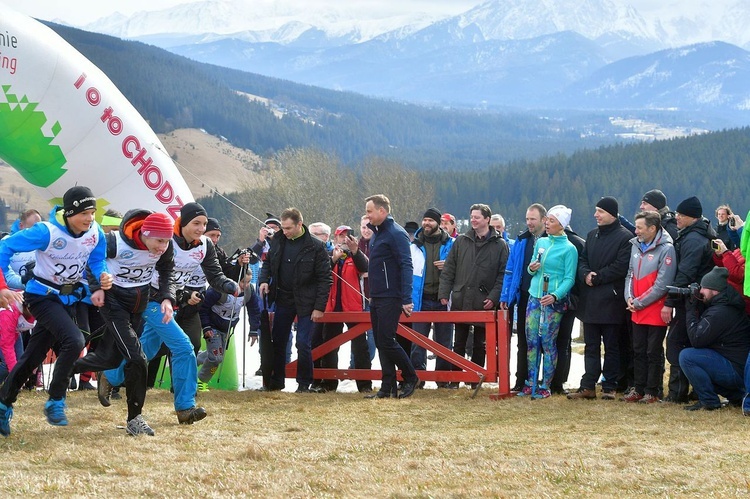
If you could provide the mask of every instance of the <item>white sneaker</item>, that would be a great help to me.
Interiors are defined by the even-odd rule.
[[[137,436],[143,434],[151,436],[154,436],[155,434],[154,430],[146,423],[142,417],[142,415],[139,415],[129,421],[128,422],[126,428],[127,433],[133,436]]]

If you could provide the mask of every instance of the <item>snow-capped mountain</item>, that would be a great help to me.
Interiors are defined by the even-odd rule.
[[[358,2],[336,3],[322,10],[296,0],[202,0],[155,12],[143,12],[130,17],[114,15],[89,25],[86,29],[144,41],[200,61],[321,86],[410,101],[452,104],[532,107],[565,105],[588,108],[612,105],[657,107],[747,109],[744,93],[750,79],[742,79],[745,61],[741,47],[750,47],[750,3],[745,0],[661,0],[641,12],[624,0],[488,0],[454,17],[423,13],[395,14],[386,10],[364,10]],[[627,80],[639,72],[646,76],[651,65],[633,69],[632,64],[644,65],[644,57],[659,61],[657,68],[671,67],[671,78],[654,69],[654,78],[662,78],[663,85],[642,76],[638,93],[626,98]],[[706,44],[688,49],[688,53],[701,53],[703,58],[685,57],[671,65],[663,50],[697,43]],[[732,51],[739,67],[728,63]],[[709,44],[717,40],[735,44]],[[645,0],[629,0],[646,6]],[[318,6],[327,0],[313,0]]]
[[[750,43],[750,31],[746,28],[750,19],[750,4],[744,0],[662,0],[648,3],[648,8],[641,11],[630,5],[635,0],[489,0],[449,19],[460,27],[476,23],[485,39],[502,40],[531,38],[562,31],[574,31],[593,40],[616,36],[637,40],[644,39],[663,47],[674,47],[701,42],[717,40],[744,46]],[[324,0],[317,0],[313,3],[290,0],[200,0],[157,11],[140,12],[128,17],[117,14],[102,19],[81,28],[125,38],[139,38],[163,34],[228,36],[260,42],[292,43],[309,30],[319,31],[327,38],[359,43],[387,34],[392,37],[402,37],[448,17],[440,14],[404,10],[395,14],[384,7],[379,9],[371,7],[377,2],[328,3]]]
[[[295,0],[202,0],[152,12],[139,12],[128,18],[116,14],[82,27],[86,30],[108,34],[122,38],[138,39],[155,35],[213,35],[217,37],[229,37],[258,42],[293,43],[310,31],[323,33],[327,39],[357,43],[368,40],[387,32],[399,30],[407,34],[429,25],[441,17],[420,12],[396,15],[369,11],[365,17],[353,7],[343,8],[334,4],[323,9],[312,8],[308,3]]]
[[[711,42],[674,49],[670,49],[643,56],[630,58],[610,64],[569,87],[563,95],[556,100],[560,105],[581,108],[620,109],[693,109],[697,110],[720,109],[750,111],[750,52],[722,42]]]

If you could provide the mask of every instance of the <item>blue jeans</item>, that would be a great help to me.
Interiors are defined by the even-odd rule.
[[[177,411],[189,409],[195,406],[195,396],[197,388],[197,363],[192,343],[186,334],[173,319],[167,324],[162,323],[161,303],[150,301],[143,313],[144,327],[140,340],[143,351],[149,361],[155,357],[161,346],[162,342],[168,347],[172,354],[171,361],[172,384],[174,389],[174,406]],[[122,385],[125,379],[124,370],[125,361],[116,369],[105,371],[105,375],[108,381],[114,386]]]
[[[707,348],[685,348],[680,352],[679,359],[680,367],[688,379],[703,406],[718,408],[721,404],[717,394],[725,396],[731,403],[740,403],[745,393],[745,388],[743,378],[735,369],[730,361],[714,350]]]
[[[434,323],[434,328],[433,337],[434,341],[447,349],[452,350],[453,344],[453,324],[449,323]],[[427,355],[425,349],[413,343],[411,350],[411,361],[415,369],[420,370],[426,370]],[[442,305],[440,301],[432,300],[423,299],[420,311],[447,311],[447,305]],[[414,323],[412,327],[415,331],[428,338],[432,323]],[[436,371],[450,371],[452,368],[452,364],[441,357],[437,357],[435,368]]]
[[[745,390],[746,394],[743,400],[743,412],[750,415],[750,354],[746,362],[744,373],[745,377]]]
[[[291,327],[297,314],[296,308],[277,304],[272,327],[273,351],[273,372],[271,376],[273,387],[283,389],[285,381],[286,352],[289,341]],[[313,323],[310,315],[297,317],[297,331],[296,342],[298,363],[296,380],[301,387],[309,387],[313,382],[313,368],[311,346]]]

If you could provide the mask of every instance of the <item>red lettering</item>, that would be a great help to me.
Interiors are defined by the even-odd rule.
[[[145,184],[148,188],[152,190],[156,190],[163,182],[163,178],[160,170],[158,166],[152,165],[141,167],[138,171],[142,176]]]
[[[147,149],[140,149],[137,155],[132,159],[131,163],[135,166],[141,165],[141,169],[140,167],[138,171],[142,176],[144,169],[150,167],[152,163],[152,159],[149,157],[144,159],[147,153]]]
[[[167,210],[168,214],[175,220],[180,216],[180,212],[184,204],[179,195],[175,196],[175,201],[179,204],[167,206]]]
[[[86,80],[87,76],[85,73],[82,73],[79,77],[75,82],[74,85],[76,89],[80,89],[85,80]]]
[[[138,139],[134,136],[131,135],[126,137],[123,141],[122,146],[122,151],[124,155],[128,158],[133,158],[134,152],[132,151],[140,151],[141,149]],[[133,146],[131,151],[130,145]]]
[[[92,87],[87,90],[86,94],[86,98],[90,105],[97,106],[101,101],[101,96],[99,92],[95,87]]]
[[[172,201],[174,196],[174,192],[169,181],[165,181],[161,188],[156,192],[155,197],[163,204],[167,204]]]
[[[108,122],[107,124],[109,132],[113,135],[118,135],[122,132],[123,126],[121,119],[117,116],[113,116]]]
[[[103,123],[107,122],[112,116],[113,114],[113,110],[111,106],[106,108],[105,108],[100,118]]]

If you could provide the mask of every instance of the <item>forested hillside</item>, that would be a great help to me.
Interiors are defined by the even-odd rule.
[[[713,213],[718,204],[729,203],[743,218],[750,206],[750,127],[698,136],[644,144],[618,145],[577,152],[569,156],[560,155],[535,161],[521,161],[472,172],[456,172],[435,174],[438,206],[458,214],[467,214],[470,202],[485,202],[503,213],[514,225],[514,232],[523,229],[525,208],[535,201],[549,207],[556,204],[565,204],[573,209],[572,226],[583,233],[594,227],[593,212],[596,201],[607,194],[619,199],[621,214],[631,218],[638,208],[643,192],[657,187],[667,195],[669,206],[673,209],[683,199],[695,195],[701,199],[706,217],[713,219]]]

